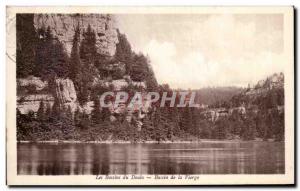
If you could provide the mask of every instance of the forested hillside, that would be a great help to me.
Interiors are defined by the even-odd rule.
[[[120,106],[116,108],[101,108],[99,98],[105,91],[125,91],[130,93],[156,91],[161,95],[166,91],[170,97],[174,91],[167,84],[163,85],[158,84],[151,66],[151,59],[141,53],[135,53],[125,35],[113,26],[113,18],[109,15],[96,15],[88,16],[75,14],[71,15],[45,15],[22,14],[17,16],[17,92],[18,96],[17,117],[17,140],[39,141],[44,140],[117,141],[164,141],[214,139],[235,139],[252,140],[257,138],[283,140],[284,136],[284,103],[283,80],[280,75],[278,83],[272,78],[267,80],[253,89],[244,89],[232,87],[222,88],[209,88],[197,90],[197,102],[208,106],[208,108],[172,107],[161,107],[154,105],[148,107],[140,106],[136,109],[124,108]]]
[[[202,88],[198,90],[197,91],[197,103],[203,104],[206,105],[213,106],[213,105],[217,107],[224,102],[230,100],[233,96],[238,94],[242,92],[244,90],[243,88],[235,87],[205,87],[207,88]]]

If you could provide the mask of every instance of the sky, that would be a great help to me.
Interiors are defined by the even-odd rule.
[[[284,64],[283,53],[283,15],[279,14],[181,14],[174,15],[166,14],[128,14],[126,15],[117,15],[116,19],[119,30],[126,35],[134,51],[143,53],[149,56],[153,70],[157,79],[160,84],[167,83],[173,88],[188,88],[195,89],[205,87],[228,86],[240,86],[245,87],[249,84],[253,85],[258,81],[274,73],[283,71]]]

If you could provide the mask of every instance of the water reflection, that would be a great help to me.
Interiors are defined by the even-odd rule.
[[[210,142],[208,143],[182,144],[74,144],[24,143],[18,143],[17,148],[18,161],[17,166],[18,174],[39,175],[76,175],[91,174],[95,175],[100,174],[275,174],[284,173],[284,143],[260,142],[242,142],[238,143],[228,142]]]

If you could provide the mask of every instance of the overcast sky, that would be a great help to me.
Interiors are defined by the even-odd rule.
[[[121,32],[125,33],[133,48],[137,52],[142,52],[150,57],[151,63],[157,79],[159,83],[167,83],[173,88],[198,88],[212,86],[247,86],[248,83],[252,84],[272,73],[283,71],[284,64],[283,55],[283,15],[277,14],[278,15],[262,14],[256,15],[252,14],[246,15],[217,14],[187,15],[155,15],[117,15],[117,24]]]

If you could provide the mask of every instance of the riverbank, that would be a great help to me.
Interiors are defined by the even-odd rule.
[[[66,140],[54,140],[40,141],[42,140],[36,141],[16,141],[19,143],[64,143],[81,144],[85,143],[102,144],[142,144],[140,143],[147,144],[182,144],[201,143],[227,143],[246,142],[275,142],[275,140],[273,139],[264,140],[260,139],[250,140],[244,141],[246,140],[241,140],[237,139],[233,140],[226,140],[206,139],[198,139],[200,140],[186,141],[182,140],[181,142],[180,140],[174,141],[124,141],[120,140],[112,141],[86,141]]]

